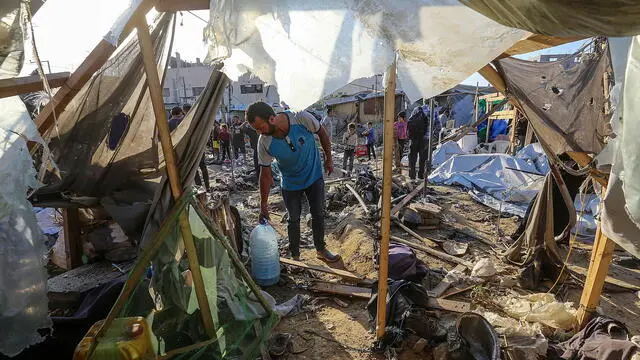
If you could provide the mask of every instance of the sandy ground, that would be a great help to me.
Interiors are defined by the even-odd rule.
[[[284,301],[299,293],[308,294],[313,298],[328,298],[317,301],[315,310],[282,319],[274,331],[293,334],[294,352],[303,351],[298,354],[290,354],[288,359],[383,359],[384,355],[370,352],[374,336],[364,300],[340,298],[349,304],[345,309],[331,300],[331,295],[312,293],[300,288],[291,279],[297,276],[321,278],[325,280],[336,279],[326,275],[289,269],[289,273],[285,272],[281,284],[265,289],[279,301]],[[499,217],[496,211],[476,202],[461,188],[429,185],[431,199],[444,209],[443,222],[436,230],[416,230],[423,236],[433,239],[447,239],[469,243],[469,251],[462,257],[473,262],[482,257],[491,257],[495,262],[500,274],[492,283],[483,285],[490,292],[512,290],[499,286],[502,278],[514,278],[518,269],[501,261],[499,254],[506,248],[511,241],[508,237],[517,229],[521,219],[505,215]],[[328,212],[326,219],[326,239],[328,247],[342,255],[345,268],[375,280],[378,271],[374,265],[374,243],[377,238],[379,222],[369,222],[358,204],[353,204],[342,211],[351,214],[350,218],[340,223],[338,212]],[[601,311],[605,314],[625,322],[632,334],[640,334],[640,300],[634,292],[608,285],[602,298]],[[257,190],[231,192],[232,203],[239,207],[246,228],[250,229],[257,223],[259,198]],[[286,256],[286,222],[280,221],[286,210],[279,194],[273,194],[269,201],[272,217],[272,224],[281,237],[281,253]],[[573,278],[553,289],[560,300],[578,303],[583,285]],[[304,220],[304,209],[301,223],[302,243],[302,261],[312,264],[322,264],[315,256],[310,231]],[[640,287],[640,270],[614,265],[609,274]],[[570,260],[572,264],[587,268],[590,255],[590,245],[572,249]],[[417,256],[430,268],[452,269],[454,265],[417,251]],[[410,347],[399,354],[399,359],[431,359],[431,352],[429,348],[420,353],[414,353]],[[461,229],[492,240],[497,244],[493,249],[473,238],[455,231]],[[479,305],[466,291],[450,299],[472,302],[472,309]],[[401,229],[392,225],[392,235],[414,240]],[[213,179],[222,169],[218,166],[211,166]],[[381,166],[378,161],[377,176],[381,176]],[[562,251],[566,254],[568,247],[561,244]],[[310,330],[318,335],[311,335],[305,330]],[[326,180],[337,178],[334,174]],[[367,163],[374,168],[377,164]],[[517,291],[524,294],[524,290]]]

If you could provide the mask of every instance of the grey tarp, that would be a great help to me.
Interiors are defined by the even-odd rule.
[[[605,49],[600,48],[600,44],[594,44],[595,52],[590,52],[583,50],[554,62],[541,63],[510,58],[501,59],[496,63],[496,67],[505,80],[508,94],[516,98],[541,142],[557,155],[570,151],[593,153],[599,153],[605,145],[605,137],[612,135],[609,124],[610,114],[605,114],[605,103],[609,101],[604,97],[603,86],[604,73],[612,71],[608,47],[605,42]],[[576,57],[581,58],[578,63],[573,62]]]
[[[640,33],[640,2],[633,0],[583,0],[579,1],[535,0],[459,0],[464,4],[503,25],[529,31],[538,34],[558,36],[594,36],[598,35],[617,36],[626,36]]]
[[[138,229],[137,233],[127,232],[129,236],[138,237],[143,226],[144,217],[164,170],[163,163],[155,134],[155,119],[147,87],[139,44],[134,33],[127,44],[123,45],[87,83],[58,117],[57,126],[53,126],[45,136],[59,170],[48,174],[44,181],[45,185],[32,198],[32,202],[54,205],[64,202],[86,203],[88,198],[92,206],[101,201],[117,220],[138,220],[133,223],[122,222],[124,230]],[[167,54],[165,46],[167,35],[170,30],[171,14],[164,14],[157,21],[151,33],[157,63],[164,64]],[[112,149],[108,146],[113,118],[122,112],[128,115],[130,119],[117,146]],[[161,76],[164,67],[159,65]]]
[[[563,261],[556,239],[560,239],[568,235],[570,230],[575,225],[575,209],[573,203],[573,199],[583,178],[566,174],[560,175],[558,171],[556,176],[563,176],[561,181],[568,185],[564,188],[560,188],[551,170],[545,177],[543,186],[531,206],[530,213],[526,220],[524,230],[506,252],[506,259],[511,262],[527,269],[521,279],[522,285],[530,289],[536,289],[542,276],[557,278],[557,272]]]
[[[215,115],[228,81],[227,77],[219,71],[213,71],[206,87],[199,99],[172,134],[174,146],[178,161],[182,187],[184,188],[192,183],[208,139],[213,127]],[[163,176],[159,191],[157,191],[147,219],[142,240],[142,246],[159,230],[162,223],[172,208],[173,200],[167,176]],[[170,254],[172,249],[164,249],[169,251]]]

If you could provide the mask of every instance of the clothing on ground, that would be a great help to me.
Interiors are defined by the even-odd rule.
[[[308,188],[322,176],[322,169],[319,151],[315,143],[314,134],[320,130],[320,124],[313,115],[305,111],[295,113],[288,111],[283,113],[287,116],[289,123],[289,130],[287,136],[282,139],[267,135],[261,135],[258,141],[258,158],[261,166],[269,166],[275,158],[282,174],[281,181],[281,187],[285,190],[302,190]]]

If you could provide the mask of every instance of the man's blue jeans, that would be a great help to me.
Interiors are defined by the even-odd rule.
[[[300,256],[300,220],[303,194],[307,198],[309,205],[312,218],[312,228],[314,244],[317,250],[324,250],[326,245],[324,239],[324,223],[325,197],[324,180],[322,176],[310,186],[308,188],[294,191],[282,190],[283,199],[288,213],[288,226],[289,246],[292,256]]]

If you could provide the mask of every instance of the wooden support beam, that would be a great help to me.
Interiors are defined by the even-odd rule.
[[[420,235],[405,225],[399,220],[396,217],[392,220],[400,227],[408,233],[425,244],[431,247],[437,247],[437,245],[435,242]]]
[[[443,252],[424,246],[417,244],[395,236],[391,236],[391,239],[396,242],[404,244],[414,249],[419,250],[445,261],[453,263],[462,265],[470,269],[473,269],[473,264],[466,260],[452,256]]]
[[[500,92],[504,93],[506,89],[506,84],[502,76],[498,73],[496,69],[491,66],[491,64],[487,64],[477,72],[481,75]]]
[[[396,205],[395,205],[391,211],[390,215],[393,216],[409,203],[413,198],[419,194],[421,190],[425,187],[425,183],[421,182],[411,193],[402,199],[402,201]]]
[[[69,77],[56,93],[51,100],[41,111],[36,118],[35,122],[41,135],[45,135],[54,123],[54,112],[59,116],[74,97],[91,78],[106,62],[116,49],[116,45],[102,39],[91,52],[87,57]],[[153,0],[143,0],[135,11],[122,32],[120,38],[122,41],[131,32],[136,16],[144,16],[150,10],[153,5]]]
[[[527,129],[526,131],[524,144],[525,146],[531,144],[533,137],[533,129],[529,121],[527,121]]]
[[[615,243],[611,240],[602,234],[600,225],[598,225],[591,261],[581,297],[580,304],[576,316],[579,328],[584,327],[588,322],[595,311],[600,301],[600,296],[604,287],[605,281],[612,258],[615,247]]]
[[[43,81],[39,75],[31,75],[33,76],[17,77],[4,79],[0,79],[0,98],[2,98],[39,91],[44,88]],[[68,80],[70,73],[68,72],[58,72],[60,73],[47,74],[46,77],[51,88],[56,88],[61,86]]]
[[[346,280],[355,282],[359,282],[363,280],[364,276],[357,274],[351,272],[346,270],[330,268],[330,267],[307,264],[303,262],[281,257],[280,262],[286,265],[294,266],[300,268],[327,273],[329,274],[338,276]]]
[[[82,250],[81,227],[79,216],[79,209],[75,208],[62,209],[64,238],[65,244],[65,255],[67,270],[76,268],[82,265]]]
[[[153,44],[145,16],[138,16],[136,25],[143,61],[144,70],[147,77],[148,88],[156,121],[156,125],[165,160],[168,177],[172,194],[176,201],[180,199],[182,192],[179,169],[172,142],[162,94],[162,89],[158,73],[158,66],[155,61]],[[189,265],[205,331],[210,338],[216,336],[210,307],[207,297],[194,241],[187,214],[183,211],[179,217],[179,222],[183,241]]]
[[[393,121],[395,114],[396,65],[396,58],[388,69],[387,83],[385,88],[384,103],[383,144],[384,142],[383,159],[383,180],[382,197],[381,220],[381,234],[378,275],[378,295],[376,318],[376,335],[378,339],[382,339],[385,333],[386,321],[386,299],[388,287],[387,281],[388,274],[389,238],[390,234],[391,216],[391,198],[392,176],[393,138]]]
[[[210,7],[210,0],[158,0],[156,5],[156,9],[160,12],[175,12],[179,11],[200,10],[208,10]]]

